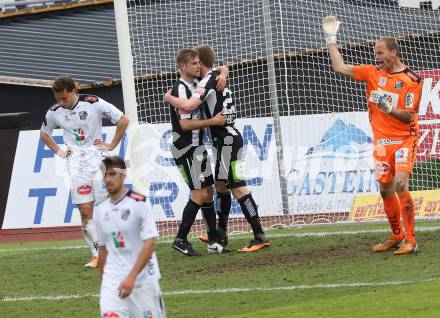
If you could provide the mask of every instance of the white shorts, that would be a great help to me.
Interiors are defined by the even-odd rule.
[[[91,202],[98,202],[107,196],[107,192],[104,186],[102,173],[99,168],[102,157],[95,151],[85,151],[81,152],[77,150],[73,150],[76,156],[69,157],[66,162],[66,168],[70,177],[70,187],[72,202],[74,204],[79,204]],[[84,158],[80,157],[84,154]]]
[[[135,287],[130,295],[124,299],[120,298],[116,287],[113,288],[108,286],[101,285],[100,298],[100,306],[101,318],[165,318],[166,316],[160,288],[158,281],[139,287]]]
[[[108,195],[103,184],[103,180],[99,179],[80,176],[76,175],[77,176],[71,176],[71,196],[73,204],[79,204],[91,202],[99,202]]]

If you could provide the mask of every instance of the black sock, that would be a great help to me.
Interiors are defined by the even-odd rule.
[[[218,216],[218,227],[222,229],[227,233],[227,231],[229,216],[232,203],[231,195],[229,191],[224,193],[217,192],[216,207],[217,212]]]
[[[243,213],[245,217],[251,226],[253,231],[253,233],[256,238],[260,236],[260,234],[264,234],[264,232],[262,228],[260,219],[258,215],[258,208],[250,192],[239,199],[238,201],[241,207]]]
[[[202,207],[202,215],[204,219],[207,230],[208,238],[209,242],[215,242],[217,241],[216,220],[216,216],[214,208],[213,202],[209,202],[211,203],[205,203]]]
[[[193,224],[199,209],[202,207],[190,199],[185,207],[183,211],[182,218],[182,222],[179,227],[178,233],[177,234],[177,238],[179,238],[183,240],[187,240],[188,232],[189,234],[192,224]]]

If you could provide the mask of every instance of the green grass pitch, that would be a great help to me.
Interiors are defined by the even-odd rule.
[[[168,243],[158,243],[157,250],[162,276],[161,284],[168,318],[203,317],[370,317],[438,317],[440,312],[438,293],[440,289],[440,222],[423,223],[419,222],[417,235],[421,253],[407,256],[395,256],[391,253],[375,254],[371,253],[371,245],[389,235],[384,225],[326,226],[296,228],[268,231],[273,245],[268,249],[249,254],[234,253],[222,255],[207,255],[203,243],[194,243],[195,247],[204,253],[204,257],[188,258],[173,251]],[[89,253],[81,241],[58,241],[20,244],[0,244],[0,318],[25,317],[99,317],[98,297],[99,285],[99,275],[97,270],[83,269],[82,265],[87,260]],[[230,247],[236,250],[244,245],[250,237],[245,235],[231,237]]]

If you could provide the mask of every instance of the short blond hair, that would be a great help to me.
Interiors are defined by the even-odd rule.
[[[198,52],[193,49],[186,48],[182,48],[179,52],[176,58],[176,62],[178,67],[180,67],[181,64],[186,64],[190,61],[199,56]]]
[[[393,37],[383,37],[378,40],[378,41],[385,42],[387,49],[392,50],[396,50],[398,56],[399,54],[399,44],[397,39]]]

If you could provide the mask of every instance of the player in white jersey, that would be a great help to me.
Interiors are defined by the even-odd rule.
[[[128,118],[113,105],[94,95],[77,95],[73,79],[68,76],[61,76],[54,81],[52,88],[57,103],[48,110],[41,128],[40,136],[47,146],[60,157],[66,159],[66,165],[70,178],[72,203],[76,204],[80,212],[83,233],[92,253],[92,260],[84,266],[89,267],[97,267],[98,247],[96,230],[93,218],[93,203],[105,195],[101,178],[97,175],[102,158],[101,153],[105,150],[113,150],[118,144],[123,136],[128,125]],[[115,136],[110,143],[106,143],[101,140],[102,121],[105,117],[117,125]],[[58,127],[63,129],[63,137],[66,148],[62,149],[51,137],[53,130]]]
[[[99,242],[99,256],[101,275],[100,307],[101,317],[111,317],[116,318],[137,317],[141,318],[148,317],[160,318],[165,317],[165,313],[159,284],[160,274],[157,257],[155,251],[155,239],[158,235],[152,208],[145,196],[128,190],[124,185],[126,174],[126,166],[124,160],[116,156],[104,158],[102,167],[104,171],[104,181],[109,197],[96,205],[94,218],[97,226]]]

